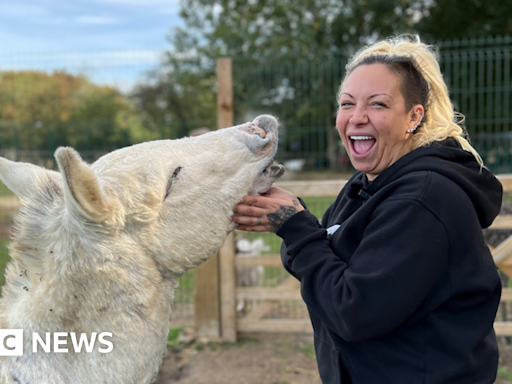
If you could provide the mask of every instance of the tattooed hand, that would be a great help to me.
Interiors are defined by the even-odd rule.
[[[294,214],[298,212],[297,208],[295,206],[291,206],[281,205],[279,209],[276,212],[267,214],[267,217],[270,223],[271,228],[274,233],[278,231],[287,219],[294,215]]]
[[[277,232],[281,227],[290,217],[304,209],[297,198],[289,192],[280,188],[272,187],[270,190],[261,196],[246,196],[234,209],[235,214],[232,219],[238,225],[237,229],[247,231],[264,232],[262,231]]]

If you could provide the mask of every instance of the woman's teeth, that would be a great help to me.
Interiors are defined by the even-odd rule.
[[[368,136],[350,136],[350,139],[355,140],[369,140],[373,139],[372,137]]]

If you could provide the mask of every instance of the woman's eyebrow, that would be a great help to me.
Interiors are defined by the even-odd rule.
[[[352,98],[354,98],[351,94],[346,92],[342,92],[340,96],[343,95],[347,95]]]
[[[367,99],[370,99],[377,96],[387,96],[391,98],[392,100],[393,98],[390,94],[384,93],[376,93],[378,94],[374,94],[368,97]]]

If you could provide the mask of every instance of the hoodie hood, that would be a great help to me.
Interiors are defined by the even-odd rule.
[[[500,182],[485,168],[480,167],[473,155],[462,148],[456,139],[451,138],[440,142],[436,142],[428,146],[415,149],[401,158],[384,171],[372,182],[368,184],[365,174],[352,180],[361,183],[362,191],[372,195],[384,186],[409,173],[419,171],[432,171],[444,176],[451,180],[463,189],[471,200],[476,211],[482,228],[486,228],[491,225],[494,219],[499,213],[501,207],[503,190]]]

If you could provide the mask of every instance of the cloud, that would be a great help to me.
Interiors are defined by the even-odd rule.
[[[83,15],[85,16],[80,16],[76,18],[76,22],[79,24],[88,25],[108,25],[119,24],[120,20],[115,18],[98,16],[87,16]]]

